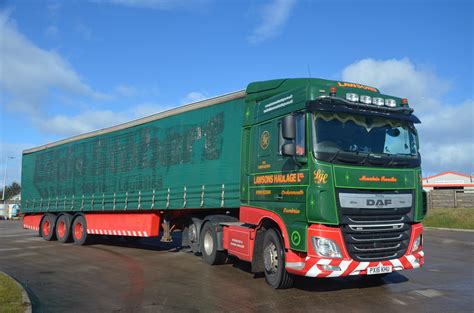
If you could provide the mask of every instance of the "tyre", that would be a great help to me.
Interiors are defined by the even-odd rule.
[[[72,236],[74,244],[79,245],[83,245],[87,244],[90,240],[91,235],[87,235],[87,225],[85,217],[82,215],[80,215],[75,218],[73,223],[72,226]]]
[[[41,222],[40,229],[40,234],[42,238],[48,241],[56,240],[55,229],[56,216],[52,214],[47,213],[44,217]]]
[[[270,229],[265,232],[263,242],[263,251],[264,271],[266,282],[275,289],[282,289],[291,288],[293,284],[293,276],[285,270],[285,258],[282,240],[280,235],[275,229]]]
[[[218,251],[217,248],[218,244],[217,241],[216,226],[213,226],[211,222],[206,222],[203,227],[200,234],[200,245],[202,256],[206,263],[213,265],[224,264],[227,258],[227,253],[224,251]]]
[[[72,238],[71,237],[71,228],[72,216],[69,214],[63,214],[57,219],[56,226],[56,236],[58,241],[64,243],[70,242]]]

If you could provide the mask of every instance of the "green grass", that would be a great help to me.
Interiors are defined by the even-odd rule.
[[[474,229],[474,208],[446,208],[442,209],[429,209],[427,216],[423,221],[423,225],[429,227],[457,228],[460,229]]]
[[[21,290],[18,286],[13,280],[6,276],[0,273],[0,311],[3,313],[24,313],[25,307],[23,304]]]

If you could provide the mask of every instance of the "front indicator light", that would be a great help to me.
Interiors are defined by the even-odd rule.
[[[372,102],[372,97],[365,95],[361,95],[360,98],[360,102],[364,103],[365,104],[371,104]]]
[[[354,93],[347,93],[346,96],[346,100],[354,102],[358,102],[359,100],[359,95]]]
[[[415,252],[421,249],[422,248],[423,240],[422,234],[420,234],[415,240],[413,243],[412,250],[412,252]]]
[[[319,256],[333,258],[342,258],[342,254],[340,249],[338,245],[335,241],[325,238],[316,237],[312,237],[312,241],[313,247],[315,251]]]
[[[393,99],[385,99],[385,105],[389,107],[396,107],[396,101]]]
[[[372,103],[379,106],[383,106],[385,102],[383,98],[375,97],[374,97],[372,101]]]

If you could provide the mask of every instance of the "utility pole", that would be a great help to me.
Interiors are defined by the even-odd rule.
[[[8,161],[9,159],[13,159],[15,158],[11,156],[7,156],[5,159],[5,166],[3,182],[2,200],[3,203],[5,199],[6,183],[7,173]]]

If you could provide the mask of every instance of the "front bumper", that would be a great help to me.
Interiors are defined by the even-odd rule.
[[[351,258],[346,250],[341,229],[329,227],[321,225],[311,225],[308,229],[308,253],[305,254],[288,251],[285,256],[286,260],[286,270],[290,273],[302,276],[313,277],[338,277],[354,275],[366,275],[368,267],[385,266],[392,266],[392,271],[396,271],[420,268],[424,262],[424,253],[421,245],[418,251],[412,252],[412,246],[415,239],[423,232],[423,228],[421,224],[413,224],[410,239],[406,254],[400,258],[380,261],[368,262],[362,262],[356,261]],[[330,239],[336,242],[342,251],[343,258],[324,258],[317,255],[313,250],[310,241],[312,236],[322,237]]]

